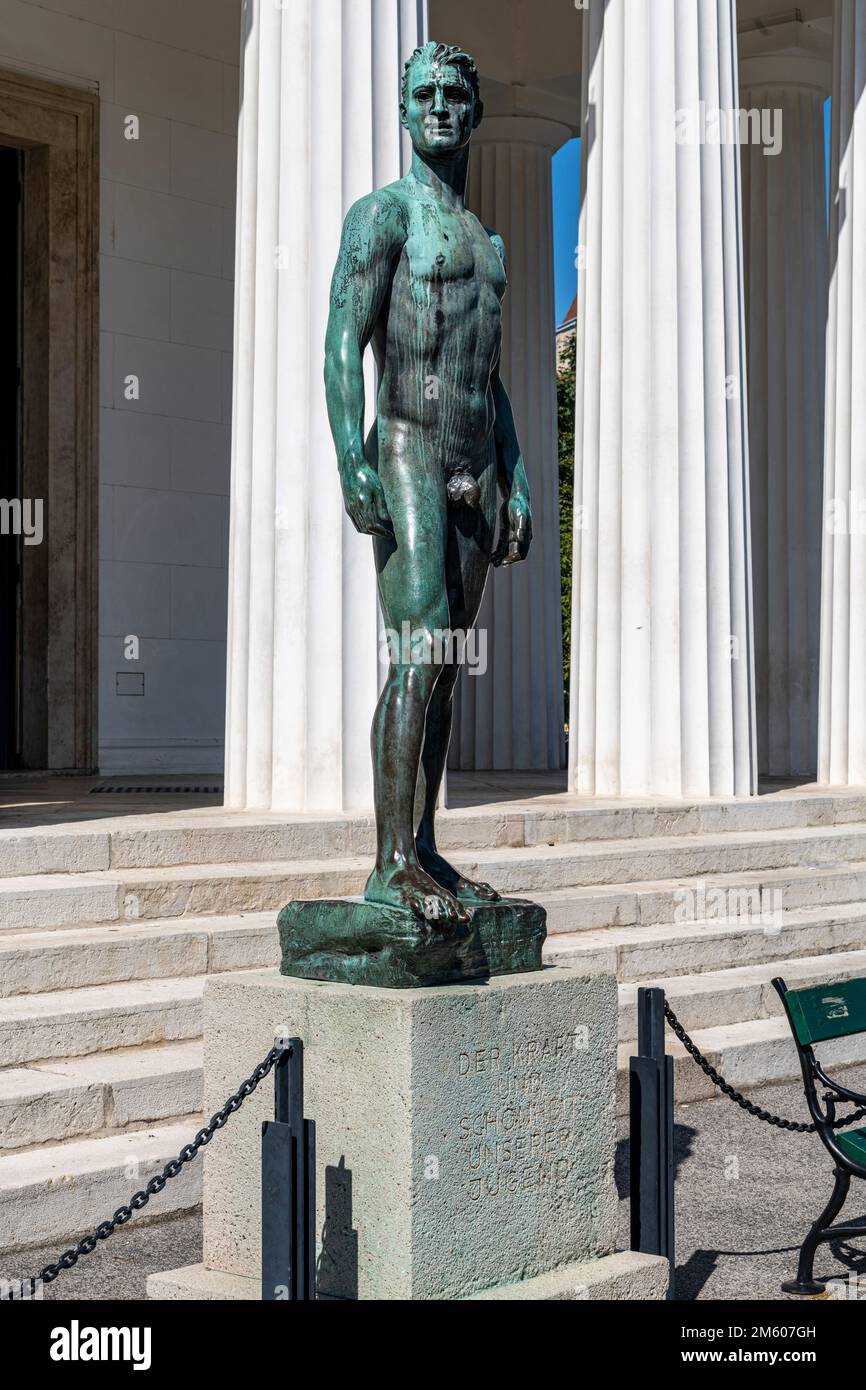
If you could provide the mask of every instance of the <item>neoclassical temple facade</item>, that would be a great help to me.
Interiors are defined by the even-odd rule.
[[[451,762],[465,768],[560,768],[563,736],[551,186],[551,156],[578,130],[580,21],[571,6],[464,6],[402,2],[247,8],[244,77],[239,163],[241,241],[236,321],[236,380],[226,769],[228,804],[347,810],[370,803],[369,722],[379,683],[376,590],[369,549],[345,519],[335,476],[319,365],[328,305],[328,288],[342,217],[353,200],[405,171],[409,152],[396,117],[396,93],[405,57],[430,34],[455,37],[478,58],[487,108],[471,161],[468,201],[484,222],[504,236],[510,260],[503,373],[512,396],[532,477],[537,542],[530,563],[490,584],[478,625],[488,637],[486,675],[462,675]],[[287,263],[303,271],[286,275],[255,250],[267,238],[289,244]],[[288,107],[283,100],[285,65],[302,52],[302,87]],[[256,542],[274,509],[288,520],[267,547]],[[259,430],[276,431],[276,447],[257,438]]]
[[[51,368],[62,387],[22,411],[61,441],[73,486],[59,476],[50,499],[57,527],[24,595],[34,617],[15,640],[25,687],[45,691],[44,725],[31,734],[29,765],[150,773],[225,771],[228,806],[289,811],[351,811],[370,807],[369,724],[383,670],[371,548],[344,516],[325,408],[321,366],[330,277],[343,218],[353,200],[405,172],[409,149],[396,115],[403,62],[429,36],[459,43],[477,57],[486,109],[470,169],[469,206],[505,239],[510,260],[503,363],[532,483],[537,540],[529,563],[491,581],[481,616],[487,671],[463,675],[450,762],[453,769],[567,771],[571,790],[589,797],[751,796],[762,778],[866,783],[866,235],[865,7],[860,0],[811,0],[784,13],[756,0],[208,0],[112,5],[106,0],[3,0],[0,4],[0,144],[18,152],[26,208],[63,181],[71,141],[78,151],[78,300],[38,299],[53,328],[77,315],[76,381],[63,374],[71,349]],[[563,709],[551,167],[554,153],[577,134],[582,138],[581,213],[573,234],[578,275],[575,499],[570,709]],[[22,454],[36,481],[40,446],[36,424]],[[824,118],[832,96],[831,168],[825,166]],[[87,565],[101,529],[99,589]],[[32,151],[57,149],[43,169]]]
[[[662,0],[460,6],[436,1],[342,8],[340,25],[328,7],[300,4],[280,15],[248,12],[244,83],[257,105],[254,135],[242,110],[239,187],[250,208],[242,222],[236,372],[227,772],[230,804],[347,808],[367,798],[367,720],[376,690],[374,584],[367,558],[340,517],[316,363],[325,315],[325,287],[341,214],[358,194],[404,169],[406,152],[392,118],[395,66],[427,33],[458,39],[478,57],[487,107],[470,176],[470,205],[505,237],[511,259],[505,359],[534,487],[540,540],[526,573],[497,577],[484,606],[492,660],[486,678],[465,675],[451,764],[463,768],[557,768],[561,755],[550,179],[552,154],[574,133],[582,134],[581,218],[575,236],[578,269],[576,469],[569,787],[584,796],[751,796],[761,775],[849,783],[866,778],[858,673],[866,630],[855,580],[864,543],[851,523],[825,531],[822,480],[826,452],[826,500],[857,492],[859,326],[866,311],[854,204],[866,16],[851,0],[819,1],[779,17],[752,0]],[[303,99],[285,111],[275,51],[309,50]],[[252,244],[286,238],[304,277],[283,280]],[[262,554],[255,542],[276,504],[292,518]],[[823,106],[832,93],[829,235]],[[290,226],[274,191],[291,179]],[[269,174],[264,201],[254,193],[265,160]],[[261,446],[256,430],[276,430],[276,448]],[[342,152],[323,174],[323,146]],[[316,544],[325,533],[342,536],[339,548]],[[325,74],[345,73],[338,95]],[[291,398],[272,402],[287,380]]]

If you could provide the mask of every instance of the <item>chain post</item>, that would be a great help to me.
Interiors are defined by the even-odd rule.
[[[28,1281],[32,1284],[50,1284],[64,1271],[73,1268],[81,1257],[93,1253],[101,1242],[113,1235],[117,1229],[125,1225],[156,1195],[164,1189],[168,1181],[180,1174],[186,1164],[194,1160],[200,1151],[242,1106],[246,1100],[275,1066],[281,1055],[280,1049],[272,1048],[234,1094],[228,1098],[224,1105],[181,1151],[178,1156],[167,1163],[161,1172],[152,1177],[143,1189],[133,1194],[128,1203],[117,1209],[111,1218],[103,1222],[79,1241],[77,1245],[61,1254],[54,1263],[45,1266],[39,1274]]]
[[[630,1058],[630,1196],[632,1249],[667,1257],[671,1268],[667,1296],[673,1299],[675,1272],[674,1186],[674,1096],[673,1059],[665,1055],[665,998],[663,989],[638,989],[638,1056]]]
[[[310,1301],[315,1299],[315,1123],[304,1118],[303,1073],[303,1045],[300,1039],[278,1035],[274,1042],[278,1058],[274,1071],[275,1096],[273,1120],[262,1123],[262,1301]]]

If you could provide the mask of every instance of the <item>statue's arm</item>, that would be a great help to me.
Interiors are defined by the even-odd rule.
[[[508,565],[526,559],[532,540],[532,522],[530,493],[510,400],[497,367],[491,381],[495,411],[494,438],[496,451],[498,483],[503,497],[498,543],[491,558],[494,567]]]
[[[495,413],[494,434],[496,449],[499,487],[504,499],[520,496],[529,501],[529,488],[511,404],[507,391],[501,379],[498,364],[491,380]]]
[[[526,558],[532,539],[531,499],[524,463],[509,396],[500,375],[498,359],[490,379],[494,408],[494,441],[496,453],[498,485],[503,498],[498,542],[491,558],[494,565],[508,565]],[[503,239],[496,233],[488,229],[490,240],[506,268],[506,254]]]
[[[325,348],[325,386],[327,406],[347,512],[359,532],[387,536],[393,533],[383,491],[377,472],[366,459],[364,451],[364,421],[365,405],[363,357],[389,290],[394,265],[405,241],[403,214],[397,199],[382,191],[360,200],[351,208],[345,220],[340,249],[332,281],[329,318]]]

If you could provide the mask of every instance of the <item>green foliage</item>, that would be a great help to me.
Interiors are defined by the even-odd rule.
[[[569,705],[573,534],[575,427],[576,336],[571,337],[557,374],[559,465],[560,557],[563,634],[563,672],[566,718]]]

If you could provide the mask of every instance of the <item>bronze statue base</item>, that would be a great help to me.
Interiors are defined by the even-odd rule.
[[[359,899],[292,901],[279,913],[278,926],[282,950],[281,974],[305,979],[390,988],[414,988],[450,984],[502,975],[540,970],[542,946],[546,936],[546,912],[541,906],[523,899],[506,899],[469,907],[471,923],[445,927],[423,921],[407,910],[370,903]]]

